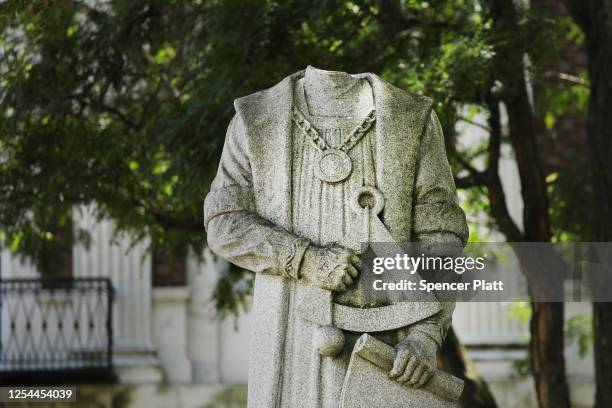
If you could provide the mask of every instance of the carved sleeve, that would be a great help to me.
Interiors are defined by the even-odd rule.
[[[420,148],[415,188],[415,194],[413,230],[416,240],[420,240],[423,235],[432,234],[455,235],[454,241],[459,240],[465,244],[468,237],[468,231],[464,212],[458,205],[455,185],[446,154],[441,126],[436,114],[432,111],[428,122],[424,130]]]
[[[229,126],[218,171],[204,202],[204,224],[206,229],[209,248],[229,261],[251,271],[285,276],[294,279],[299,278],[299,270],[303,254],[309,245],[308,241],[272,224],[258,215],[255,209],[251,171],[243,124],[236,115]]]
[[[458,205],[454,182],[446,154],[441,126],[437,116],[432,109],[429,120],[424,130],[421,146],[415,187],[414,224],[414,240],[426,244],[450,243],[454,244],[465,245],[468,237],[468,230],[464,212]],[[408,336],[431,340],[439,347],[444,339],[452,321],[452,316],[455,306],[453,299],[443,299],[445,293],[437,294],[443,309],[438,315],[414,325],[409,330]]]

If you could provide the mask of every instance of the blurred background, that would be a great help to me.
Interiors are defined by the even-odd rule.
[[[471,242],[518,241],[612,241],[612,122],[612,2],[605,0],[373,0],[369,1],[171,0],[77,0],[0,1],[0,384],[78,384],[78,407],[246,407],[249,312],[252,276],[212,255],[207,249],[201,207],[216,169],[227,126],[234,112],[233,99],[270,86],[308,65],[351,73],[372,72],[403,89],[431,97],[444,128],[448,154],[469,224]],[[441,366],[466,380],[463,408],[612,407],[612,306],[607,303],[466,303],[457,305],[453,328],[438,357]],[[525,272],[528,285],[556,285],[562,282],[539,282],[536,274]]]

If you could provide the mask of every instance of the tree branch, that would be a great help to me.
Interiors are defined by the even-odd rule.
[[[590,86],[588,82],[577,76],[564,73],[559,73],[558,76],[559,79],[566,81],[582,86],[586,88],[590,88]]]
[[[469,124],[480,128],[488,132],[492,131],[491,130],[490,128],[482,124],[467,118],[463,116],[458,116],[458,119]]]
[[[491,130],[488,156],[488,163],[486,171],[487,187],[487,193],[491,207],[491,211],[494,219],[499,229],[506,237],[508,241],[515,242],[519,242],[524,240],[524,236],[510,215],[501,179],[499,175],[499,164],[501,152],[501,123],[499,105],[498,101],[490,97],[487,102],[490,114],[488,120],[489,126]]]
[[[182,219],[173,217],[163,212],[150,209],[146,210],[155,220],[158,224],[166,229],[182,230],[191,231],[195,231],[204,232],[204,226],[203,221],[197,222],[193,220],[189,219]]]
[[[380,10],[377,17],[384,24],[389,26],[392,25],[396,27],[410,28],[414,28],[418,27],[423,28],[446,29],[459,30],[465,27],[464,25],[445,20],[430,20],[418,18],[408,17],[400,10],[399,10],[388,0],[383,0],[380,6]]]
[[[486,184],[486,173],[478,170],[474,167],[472,165],[469,161],[463,158],[456,149],[452,149],[449,153],[452,157],[460,163],[469,174],[472,178]]]
[[[125,114],[118,109],[114,107],[104,104],[102,104],[99,106],[103,112],[110,113],[114,115],[123,123],[131,129],[135,131],[139,131],[140,129],[138,125],[134,122]]]
[[[479,187],[486,186],[485,182],[476,178],[471,175],[467,175],[469,176],[461,177],[455,177],[454,181],[457,188],[461,189],[465,189],[475,187]]]
[[[146,214],[150,215],[163,229],[174,230],[197,231],[202,232],[204,228],[203,221],[198,221],[191,219],[175,217],[161,210],[150,205],[142,199],[133,198],[132,200],[135,205],[142,208]]]

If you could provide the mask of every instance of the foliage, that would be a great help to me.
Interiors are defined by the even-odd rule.
[[[584,315],[580,314],[566,318],[564,330],[566,346],[575,343],[578,348],[578,351],[581,358],[585,358],[592,347],[593,340],[592,319],[591,315]],[[509,317],[516,320],[522,325],[528,324],[532,311],[529,303],[525,302],[514,302],[509,311]],[[531,373],[531,369],[528,358],[524,358],[513,361],[513,369],[516,374],[523,378],[528,377]]]
[[[249,310],[250,304],[250,296],[253,289],[254,279],[252,274],[244,274],[243,270],[230,263],[228,268],[221,271],[221,275],[217,285],[213,294],[218,317],[224,318],[231,314],[237,314],[241,311]]]
[[[531,318],[532,312],[531,304],[528,302],[513,302],[509,310],[509,316],[510,318],[518,321],[523,326],[527,325]],[[512,367],[515,374],[519,376],[519,378],[527,378],[532,374],[529,356],[526,357],[517,359],[512,362]]]
[[[535,109],[539,117],[544,118],[544,151],[549,158],[547,169],[548,194],[551,202],[550,211],[553,227],[553,238],[556,242],[589,240],[592,214],[590,203],[594,198],[589,170],[586,136],[586,118],[590,91],[588,76],[585,67],[570,67],[566,68],[571,72],[558,72],[549,68],[536,88]],[[557,18],[558,34],[567,47],[580,51],[584,41],[584,35],[578,26],[568,17]],[[583,136],[579,137],[575,128],[567,129],[565,119],[576,121],[583,120]],[[559,56],[550,60],[549,66],[559,61]]]
[[[580,357],[585,358],[592,346],[593,338],[593,334],[592,317],[589,315],[575,315],[566,320],[566,340],[570,345],[573,341],[577,344]]]
[[[39,256],[80,237],[60,232],[70,230],[70,211],[74,206],[96,203],[99,217],[112,217],[119,229],[152,238],[152,245],[161,248],[191,248],[199,254],[205,243],[201,219],[201,203],[216,169],[226,127],[233,114],[232,99],[272,85],[281,78],[308,65],[351,72],[375,72],[402,88],[433,97],[444,127],[454,170],[486,159],[484,145],[465,152],[457,150],[457,135],[454,131],[459,113],[466,104],[488,115],[487,94],[508,92],[499,78],[503,67],[493,61],[500,47],[515,47],[529,57],[532,74],[540,73],[556,47],[560,29],[556,21],[537,9],[518,9],[520,30],[493,30],[491,16],[493,1],[461,0],[370,0],[366,1],[174,0],[97,1],[9,1],[0,5],[0,224],[7,244],[17,252],[33,255],[44,273],[52,273],[58,262]],[[223,276],[216,291],[217,306],[223,309],[234,309],[244,304],[250,285],[242,282],[243,274],[232,269]],[[466,195],[471,214],[490,211],[485,188],[477,186]],[[546,109],[552,116],[562,113],[574,97],[554,96]]]
[[[513,302],[509,310],[509,317],[518,321],[519,323],[524,325],[528,323],[531,317],[532,312],[530,303],[526,302]]]

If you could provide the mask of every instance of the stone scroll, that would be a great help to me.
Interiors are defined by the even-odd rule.
[[[388,374],[392,367],[396,352],[392,347],[367,334],[363,334],[355,344],[343,386],[340,404],[340,408],[362,408],[375,406],[381,408],[419,407],[458,408],[458,400],[463,390],[464,382],[460,379],[448,373],[438,370],[425,386],[419,390],[407,385],[401,384],[389,378]]]

